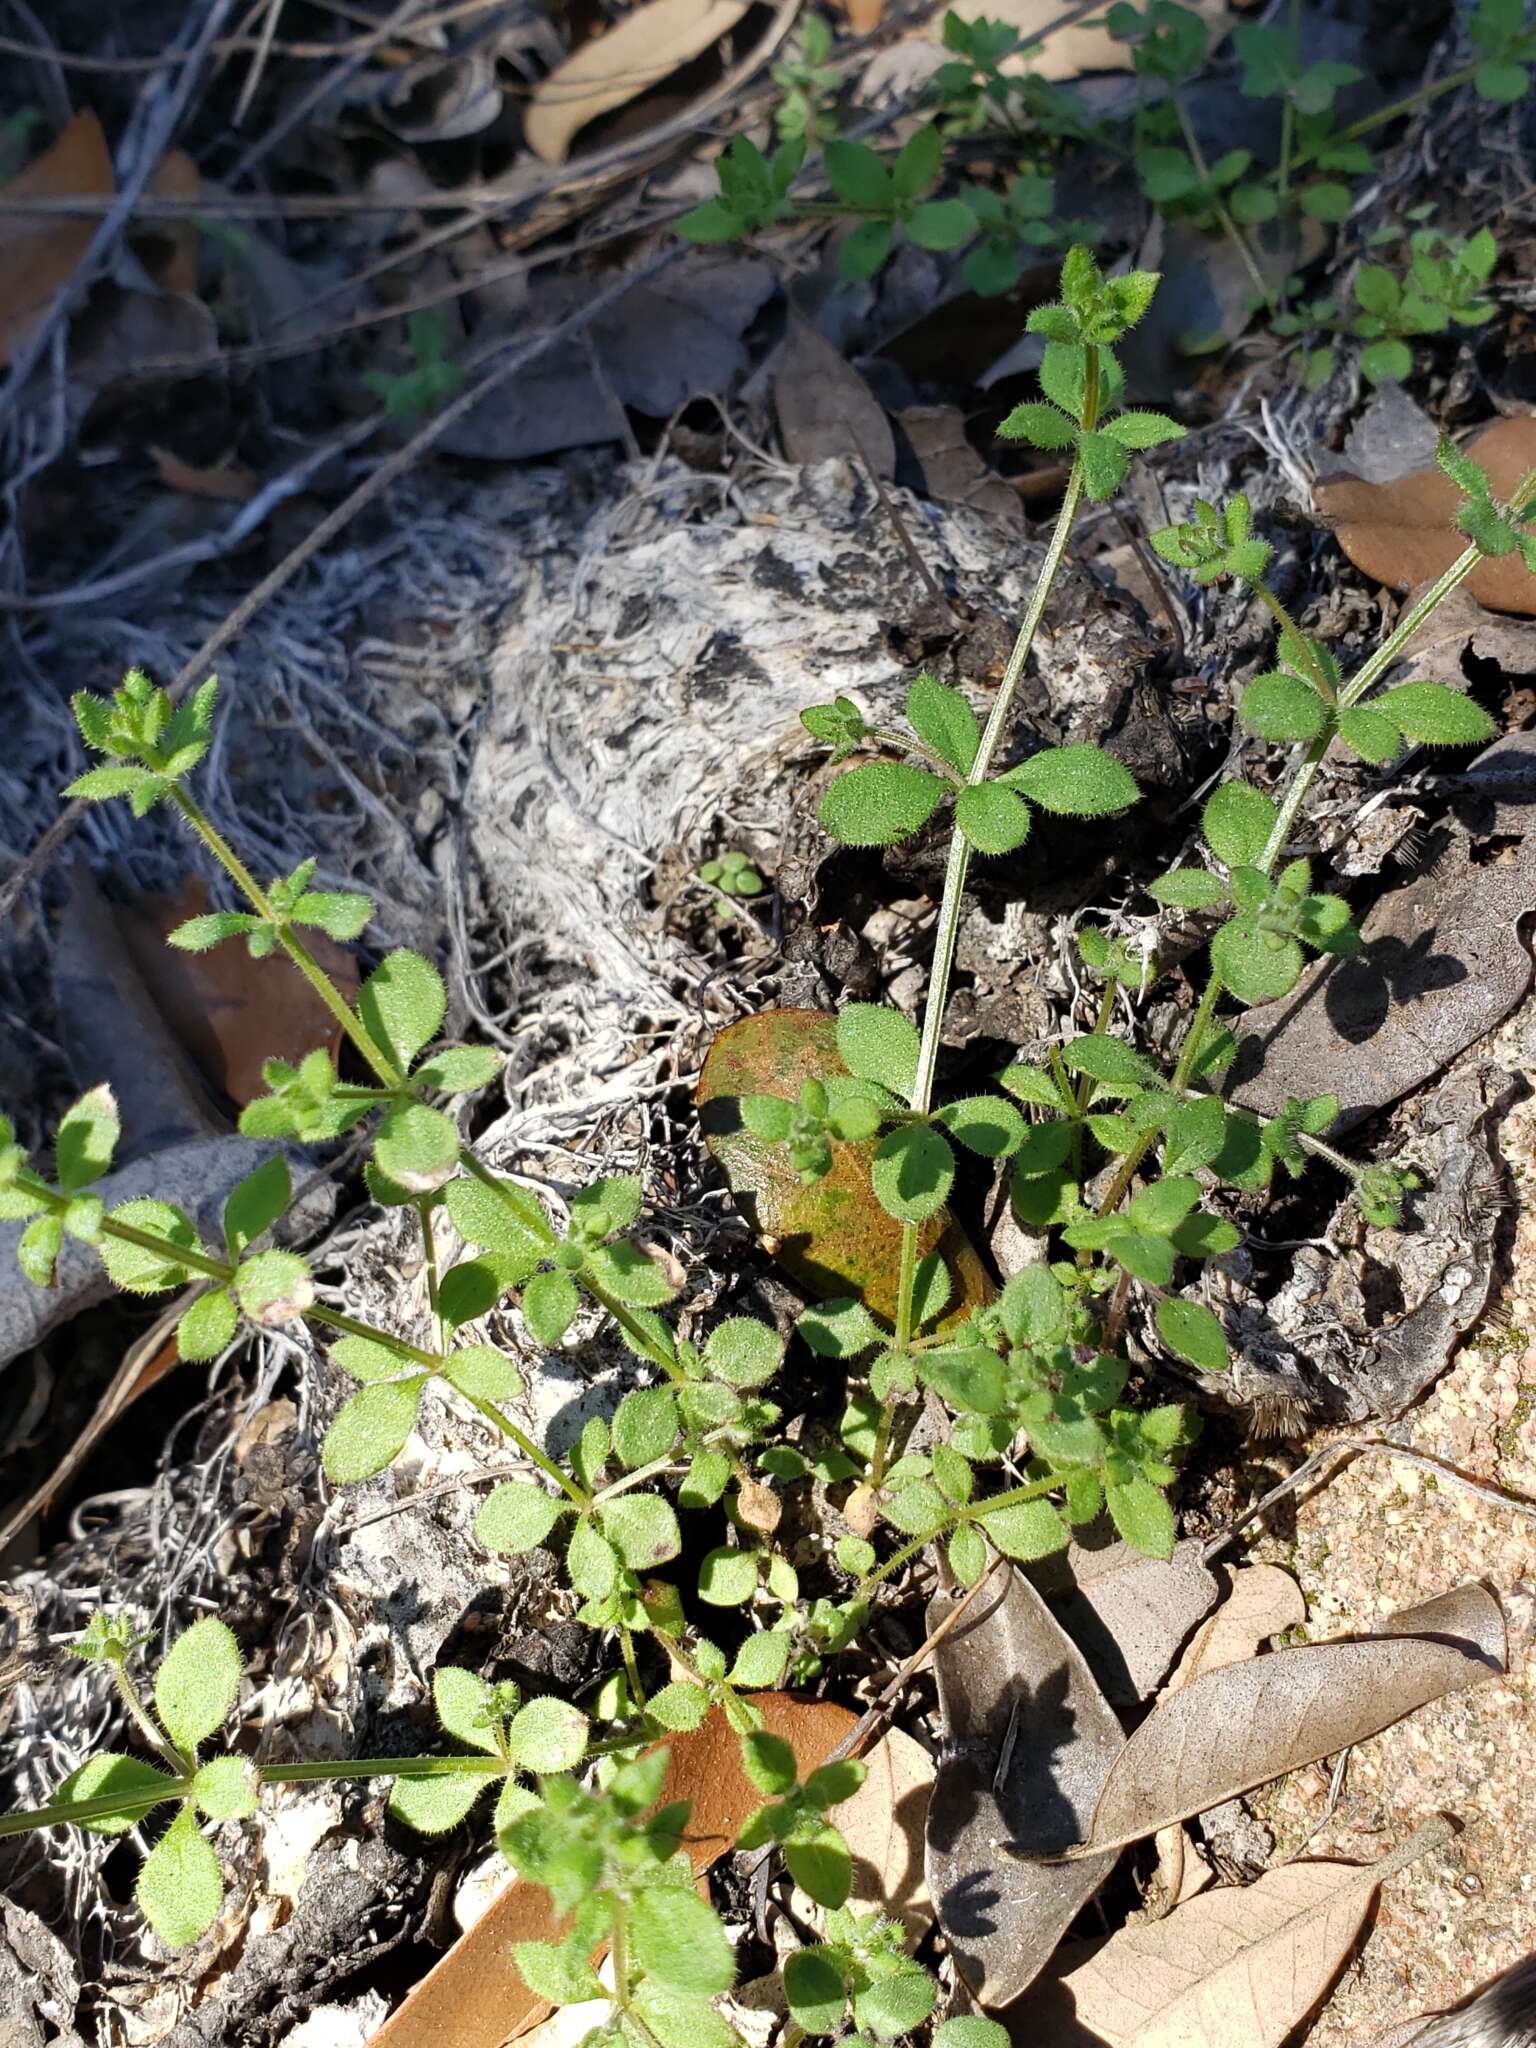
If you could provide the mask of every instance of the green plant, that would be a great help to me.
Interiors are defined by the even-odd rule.
[[[719,890],[728,897],[752,898],[762,893],[764,886],[763,878],[747,855],[733,848],[703,863],[697,871],[699,881]]]
[[[447,355],[449,333],[446,315],[442,308],[429,308],[412,314],[407,323],[406,348],[413,361],[412,369],[397,372],[365,371],[363,383],[382,402],[391,418],[410,419],[429,416],[459,392],[466,378],[463,367]]]
[[[774,128],[780,139],[818,145],[837,134],[839,124],[835,98],[840,80],[839,69],[828,62],[832,47],[832,33],[824,18],[808,13],[801,20],[798,50],[773,68],[771,76],[783,95],[774,111]]]
[[[1499,258],[1498,244],[1487,227],[1467,239],[1450,238],[1428,227],[1411,234],[1407,265],[1401,274],[1380,263],[1359,266],[1352,287],[1360,309],[1349,330],[1366,343],[1360,354],[1360,369],[1372,384],[1407,378],[1413,368],[1412,340],[1424,335],[1448,333],[1452,325],[1477,327],[1492,319],[1495,307],[1481,294]]]
[[[100,760],[69,793],[176,810],[243,899],[181,926],[172,943],[197,948],[236,942],[305,976],[371,1078],[342,1083],[327,1052],[274,1063],[241,1125],[253,1137],[321,1143],[368,1123],[370,1192],[419,1218],[430,1314],[407,1333],[332,1309],[300,1254],[271,1242],[290,1200],[289,1167],[275,1152],[229,1195],[217,1246],[173,1205],[142,1197],[108,1209],[98,1192],[119,1136],[111,1091],[92,1089],[61,1120],[49,1174],[0,1126],[0,1218],[23,1221],[22,1268],[45,1286],[66,1235],[95,1247],[117,1286],[146,1295],[188,1290],[177,1328],[183,1356],[211,1358],[250,1323],[316,1331],[351,1390],[323,1439],[326,1478],[346,1486],[386,1469],[414,1430],[467,1414],[501,1434],[524,1468],[485,1496],[474,1527],[490,1555],[556,1551],[583,1624],[613,1640],[614,1665],[585,1712],[441,1665],[432,1678],[442,1753],[268,1766],[215,1747],[240,1693],[238,1646],[212,1616],[169,1645],[147,1704],[128,1669],[140,1642],[125,1619],[99,1616],[79,1649],[107,1669],[148,1758],[110,1751],[81,1761],[41,1810],[0,1817],[0,1837],[60,1824],[121,1833],[170,1806],[137,1888],[146,1916],[167,1942],[194,1940],[220,1912],[224,1879],[202,1822],[238,1823],[270,1785],[347,1777],[390,1778],[392,1812],[429,1834],[461,1823],[492,1785],[497,1843],[567,1918],[560,1939],[518,1950],[528,1983],[561,2004],[601,1994],[591,1956],[606,1941],[612,1960],[611,2014],[593,2038],[617,2048],[686,2048],[735,2038],[709,2003],[732,1979],[729,1943],[679,1855],[688,1813],[661,1800],[668,1740],[717,1713],[740,1738],[744,1771],[765,1802],[740,1830],[741,1846],[774,1854],[832,1918],[785,1970],[794,2039],[844,2028],[884,2041],[927,2022],[935,1989],[888,1924],[848,1912],[850,1853],[829,1815],[857,1788],[860,1766],[829,1760],[805,1774],[763,1725],[753,1694],[818,1672],[859,1634],[884,1583],[933,1546],[962,1585],[978,1584],[993,1558],[1036,1559],[1105,1512],[1133,1546],[1167,1557],[1176,1533],[1168,1494],[1193,1427],[1182,1405],[1151,1398],[1149,1354],[1218,1374],[1229,1358],[1223,1324],[1184,1282],[1240,1242],[1218,1190],[1256,1191],[1322,1156],[1353,1179],[1366,1217],[1392,1223],[1416,1177],[1392,1159],[1357,1167],[1327,1141],[1338,1103],[1325,1093],[1262,1120],[1228,1107],[1213,1086],[1235,1049],[1218,1007],[1288,993],[1311,952],[1349,949],[1349,908],[1286,851],[1303,802],[1335,735],[1372,763],[1415,743],[1472,744],[1491,729],[1468,699],[1431,682],[1379,687],[1421,624],[1483,557],[1517,553],[1536,572],[1536,474],[1504,505],[1467,457],[1443,449],[1471,544],[1350,678],[1263,581],[1270,554],[1240,497],[1154,536],[1160,555],[1199,583],[1236,579],[1274,616],[1280,664],[1245,690],[1240,716],[1257,737],[1298,746],[1277,798],[1246,781],[1224,782],[1204,806],[1202,855],[1151,882],[1153,901],[1209,920],[1210,975],[1175,1054],[1162,1062],[1111,1027],[1157,977],[1156,960],[1090,927],[1077,934],[1084,971],[1102,987],[1092,1028],[998,1074],[996,1090],[938,1099],[939,1052],[970,862],[1007,855],[1058,818],[1102,819],[1138,800],[1128,771],[1097,745],[1044,746],[1009,759],[1012,708],[1083,498],[1114,493],[1132,453],[1178,435],[1171,419],[1122,409],[1116,347],[1152,301],[1154,275],[1107,277],[1074,247],[1055,303],[1036,309],[1045,399],[1019,407],[1008,429],[1072,454],[1062,507],[985,728],[963,690],[920,675],[907,693],[905,729],[872,727],[847,697],[803,714],[836,765],[820,813],[833,838],[883,847],[952,817],[922,1028],[891,1006],[853,1002],[836,1019],[837,1066],[789,1096],[745,1093],[741,1122],[813,1184],[851,1147],[899,1238],[889,1317],[852,1295],[807,1306],[796,1329],[821,1371],[847,1381],[837,1439],[789,1441],[773,1390],[787,1340],[755,1317],[707,1312],[684,1332],[666,1314],[689,1275],[645,1243],[640,1180],[602,1175],[557,1206],[481,1162],[448,1106],[495,1078],[494,1054],[439,1044],[446,994],[431,963],[407,948],[385,952],[350,1003],[308,950],[307,930],[355,940],[372,917],[364,897],[316,888],[313,862],[263,888],[187,788],[211,740],[214,682],[177,708],[137,670],[111,699],[76,696],[80,735]],[[471,1327],[511,1299],[531,1347],[561,1346],[583,1318],[609,1318],[646,1377],[556,1459],[505,1412],[522,1387],[516,1363]],[[969,1159],[1006,1163],[1013,1208],[1046,1251],[987,1300],[965,1298],[935,1233]],[[778,1536],[787,1493],[844,1486],[845,1534],[808,1595]],[[962,2016],[936,2030],[941,2048],[1000,2048],[994,2023]],[[687,1515],[714,1516],[713,1539],[683,1543]],[[923,1403],[940,1419],[921,1450],[909,1438]]]

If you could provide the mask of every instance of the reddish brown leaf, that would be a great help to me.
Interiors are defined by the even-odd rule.
[[[902,1226],[875,1201],[868,1176],[875,1142],[833,1144],[833,1168],[823,1180],[803,1185],[788,1163],[785,1148],[754,1139],[741,1125],[736,1101],[742,1094],[765,1093],[794,1099],[807,1078],[847,1074],[836,1047],[836,1016],[809,1009],[776,1009],[740,1020],[716,1035],[704,1064],[696,1095],[706,1144],[723,1170],[738,1206],[769,1252],[806,1288],[824,1298],[854,1293],[876,1314],[893,1319]],[[945,1323],[990,1300],[994,1289],[978,1255],[963,1231],[942,1213],[919,1227],[919,1256],[938,1248],[956,1283]]]
[[[1314,489],[1315,508],[1352,561],[1365,574],[1395,589],[1408,590],[1435,579],[1464,551],[1468,541],[1453,523],[1463,500],[1461,492],[1439,468],[1432,465],[1384,486],[1345,476],[1320,481]],[[1536,464],[1536,417],[1503,418],[1476,436],[1464,451],[1489,474],[1496,496],[1507,497]],[[1536,581],[1517,555],[1480,562],[1463,587],[1489,609],[1536,617]]]
[[[91,241],[96,223],[88,216],[7,214],[0,218],[0,364],[9,363],[38,329],[59,289],[68,281]],[[113,166],[100,121],[88,108],[73,117],[49,148],[4,188],[6,200],[110,196],[114,189]]]

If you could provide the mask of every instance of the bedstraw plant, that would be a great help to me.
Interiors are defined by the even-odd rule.
[[[854,1151],[899,1244],[889,1316],[854,1295],[810,1303],[798,1320],[799,1366],[846,1383],[840,1439],[789,1441],[783,1336],[740,1313],[677,1320],[689,1275],[647,1245],[640,1180],[599,1176],[562,1204],[487,1166],[463,1136],[454,1105],[495,1078],[495,1053],[440,1041],[447,1001],[437,969],[413,950],[385,951],[349,1001],[313,955],[308,933],[356,942],[373,916],[365,897],[315,887],[315,862],[262,885],[202,809],[189,785],[213,732],[214,682],[177,707],[137,671],[111,699],[75,698],[80,734],[98,760],[67,793],[177,812],[239,896],[171,934],[182,949],[239,944],[304,976],[343,1032],[361,1080],[344,1080],[328,1051],[271,1063],[240,1128],[274,1149],[228,1198],[216,1244],[167,1201],[101,1199],[120,1127],[110,1090],[93,1088],[61,1120],[51,1162],[33,1164],[0,1126],[0,1216],[22,1222],[21,1266],[45,1287],[66,1238],[94,1247],[114,1283],[135,1294],[182,1293],[181,1355],[212,1359],[254,1324],[312,1333],[347,1389],[323,1440],[325,1480],[346,1488],[385,1472],[418,1428],[489,1427],[523,1467],[484,1497],[474,1528],[489,1557],[554,1552],[581,1621],[613,1647],[611,1673],[582,1709],[439,1665],[432,1691],[444,1747],[428,1755],[273,1765],[253,1760],[239,1719],[241,1652],[226,1624],[208,1616],[168,1646],[147,1697],[135,1669],[141,1646],[124,1617],[97,1616],[77,1650],[110,1673],[136,1750],[94,1754],[0,1834],[69,1824],[140,1841],[139,1906],[165,1943],[195,1941],[221,1914],[225,1878],[205,1827],[245,1823],[269,1787],[328,1778],[388,1778],[393,1815],[429,1835],[487,1813],[499,1847],[563,1916],[561,1938],[517,1950],[528,1985],[551,2001],[611,2000],[591,2044],[699,2048],[736,2039],[711,2002],[732,1983],[732,1951],[686,1859],[688,1807],[666,1796],[668,1742],[719,1714],[740,1738],[744,1773],[763,1798],[740,1845],[782,1857],[792,1879],[828,1912],[822,1937],[785,1966],[791,2034],[889,2042],[928,2023],[937,1992],[891,1924],[849,1911],[851,1859],[834,1817],[862,1777],[856,1761],[828,1761],[805,1776],[754,1705],[755,1692],[815,1677],[861,1633],[884,1585],[927,1550],[968,1587],[997,1559],[1042,1558],[1105,1513],[1131,1545],[1167,1557],[1176,1536],[1169,1491],[1193,1427],[1184,1405],[1154,1394],[1159,1372],[1221,1374],[1227,1333],[1200,1295],[1199,1270],[1240,1243],[1221,1191],[1254,1192],[1322,1157],[1351,1178],[1373,1223],[1395,1223],[1415,1177],[1392,1159],[1354,1165],[1327,1138],[1339,1105],[1327,1092],[1258,1119],[1220,1095],[1234,1043],[1222,1006],[1285,996],[1314,956],[1357,944],[1348,908],[1290,848],[1307,793],[1335,741],[1382,766],[1407,745],[1471,745],[1493,729],[1470,699],[1433,681],[1385,682],[1414,633],[1482,557],[1516,553],[1536,569],[1535,476],[1502,505],[1477,467],[1446,445],[1469,546],[1351,676],[1264,581],[1270,555],[1241,496],[1154,536],[1159,555],[1198,584],[1236,583],[1273,616],[1276,664],[1243,691],[1238,716],[1255,737],[1292,749],[1276,793],[1229,779],[1205,803],[1198,848],[1149,884],[1152,904],[1203,922],[1210,973],[1172,1052],[1160,1055],[1115,1027],[1158,978],[1156,958],[1090,927],[1077,934],[1083,969],[1100,990],[1091,1029],[1002,1069],[993,1088],[951,1099],[940,1092],[940,1049],[967,878],[1064,818],[1113,818],[1138,801],[1128,770],[1095,744],[1019,749],[1013,709],[1082,501],[1112,498],[1134,454],[1180,435],[1166,416],[1124,407],[1116,346],[1153,300],[1155,275],[1106,276],[1074,246],[1055,301],[1029,315],[1043,346],[1040,399],[1018,406],[1001,431],[1070,458],[1070,475],[1018,636],[984,725],[965,691],[923,674],[910,684],[903,728],[875,727],[848,697],[806,708],[803,723],[834,764],[819,815],[834,841],[889,847],[945,821],[948,849],[921,1023],[888,1004],[850,1003],[836,1019],[837,1060],[794,1095],[740,1097],[741,1122],[809,1184]],[[289,1151],[367,1127],[371,1197],[419,1217],[429,1299],[371,1324],[329,1305],[303,1253],[275,1240],[291,1198]],[[511,1300],[533,1351],[613,1325],[641,1381],[559,1457],[516,1421],[520,1364],[476,1333],[481,1317]],[[958,1182],[999,1168],[1043,1256],[967,1307],[936,1235]],[[847,1531],[807,1588],[778,1537],[797,1489],[836,1488]],[[937,2028],[935,2048],[1003,2048],[1000,2027],[962,2014]]]

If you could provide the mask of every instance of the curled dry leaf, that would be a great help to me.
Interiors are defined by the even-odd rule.
[[[1397,1614],[1381,1636],[1287,1649],[1208,1673],[1163,1699],[1124,1746],[1109,1771],[1079,1854],[1095,1868],[1102,1855],[1368,1737],[1432,1700],[1506,1670],[1507,1640],[1503,1611],[1491,1592],[1473,1583]]]
[[[836,1049],[836,1016],[811,1009],[776,1009],[742,1019],[716,1034],[704,1063],[696,1094],[706,1145],[724,1173],[737,1205],[766,1248],[797,1281],[822,1298],[856,1294],[873,1313],[893,1320],[902,1225],[877,1204],[868,1175],[875,1142],[832,1142],[833,1169],[818,1183],[803,1185],[789,1165],[783,1147],[753,1138],[742,1125],[738,1105],[741,1095],[761,1092],[796,1099],[804,1080],[848,1073]],[[918,1256],[939,1250],[955,1285],[941,1328],[993,1298],[990,1278],[965,1233],[942,1213],[919,1226]]]
[[[92,241],[95,223],[87,217],[9,213],[0,219],[0,364],[8,364],[36,331],[57,293],[68,280]],[[94,111],[86,109],[74,116],[47,150],[5,187],[7,201],[75,196],[109,197],[115,189],[112,162],[100,121]]]
[[[1254,1658],[1263,1644],[1306,1619],[1306,1603],[1300,1588],[1292,1576],[1277,1566],[1262,1563],[1239,1568],[1215,1567],[1227,1595],[1187,1646],[1165,1689],[1169,1694],[1207,1673]]]
[[[1081,1648],[1107,1698],[1116,1706],[1133,1706],[1154,1694],[1192,1629],[1210,1612],[1218,1597],[1218,1582],[1203,1562],[1202,1545],[1193,1539],[1178,1543],[1170,1559],[1149,1558],[1118,1539],[1096,1546],[1075,1539],[1066,1550],[1031,1567],[1031,1577],[1046,1595],[1071,1637]]]
[[[1350,1953],[1380,1883],[1452,1836],[1451,1823],[1437,1818],[1373,1866],[1301,1861],[1267,1872],[1250,1886],[1220,1889],[1195,1898],[1161,1921],[1129,1923],[1053,1989],[1053,1997],[1070,2003],[1079,2038],[1114,2048],[1277,2048],[1323,1995]],[[1047,2033],[1053,2048],[1066,2040]]]
[[[1047,1961],[1069,1925],[1114,1867],[1113,1852],[1072,1862],[1028,1860],[1055,1856],[1080,1834],[1125,1738],[1082,1653],[1023,1574],[1008,1568],[934,1650],[933,1663],[947,1739],[927,1815],[927,1876],[937,1915],[962,1976],[983,2005],[1005,2005],[1021,1994]],[[943,1594],[928,1609],[930,1633],[944,1620],[958,1595]]]
[[[837,1807],[831,1817],[847,1841],[853,1858],[853,1881],[849,1904],[856,1909],[874,1910],[903,1922],[910,1946],[923,1936],[934,1917],[925,1877],[925,1827],[935,1775],[935,1763],[920,1743],[900,1730],[891,1727],[866,1758],[866,1780],[852,1799]]]
[[[1314,490],[1314,506],[1351,560],[1365,574],[1395,589],[1408,590],[1436,578],[1462,553],[1468,541],[1453,524],[1463,499],[1455,484],[1436,466],[1429,466],[1383,486],[1346,476],[1319,481]],[[1507,497],[1536,464],[1536,418],[1523,416],[1501,419],[1474,438],[1464,451],[1488,473],[1496,496]],[[1536,581],[1516,555],[1480,562],[1463,587],[1489,609],[1536,617]]]
[[[747,13],[748,0],[647,0],[606,33],[582,45],[536,86],[525,122],[525,138],[530,148],[547,163],[563,162],[578,131],[601,114],[635,99],[714,45]]]
[[[422,1980],[372,2040],[375,2048],[497,2048],[547,2016],[552,2008],[529,1990],[515,1968],[512,1952],[514,1942],[556,1939],[559,1924],[546,1892],[511,1875],[504,1890]],[[741,1770],[739,1739],[716,1711],[695,1731],[672,1737],[662,1803],[689,1798],[693,1809],[685,1843],[696,1873],[702,1873],[732,1846],[743,1822],[763,1801]],[[770,1731],[791,1744],[802,1781],[845,1736],[855,1720],[847,1710],[824,1702],[803,1702],[783,1693],[765,1692],[752,1695]]]

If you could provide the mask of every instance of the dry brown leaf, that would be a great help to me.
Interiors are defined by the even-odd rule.
[[[1191,1641],[1165,1687],[1165,1696],[1209,1672],[1256,1657],[1261,1644],[1306,1620],[1305,1598],[1295,1580],[1277,1565],[1257,1564],[1238,1568],[1217,1566],[1217,1573],[1224,1583],[1226,1596]]]
[[[987,464],[965,435],[963,411],[956,405],[906,407],[898,416],[920,466],[927,495],[942,502],[959,503],[986,514],[1009,528],[1022,529],[1026,522],[1020,495],[1009,482]]]
[[[889,420],[864,379],[815,328],[798,315],[792,315],[773,384],[773,399],[784,449],[791,463],[810,464],[833,458],[860,457],[884,480],[894,478],[896,463],[895,441]]]
[[[1076,2024],[1110,2048],[1277,2048],[1325,1993],[1358,1936],[1377,1887],[1388,1877],[1453,1836],[1450,1822],[1436,1819],[1376,1864],[1364,1867],[1332,1862],[1294,1863],[1267,1872],[1249,1887],[1219,1889],[1194,1899],[1162,1921],[1129,1923],[1060,1983],[1060,1992],[1071,1998]]]
[[[199,230],[194,219],[189,216],[155,222],[153,239],[164,251],[160,259],[146,264],[157,283],[168,292],[196,294]],[[196,200],[202,192],[202,181],[195,162],[183,149],[171,149],[161,161],[146,187],[152,197],[170,200]]]
[[[1407,590],[1436,578],[1464,551],[1468,540],[1453,524],[1464,497],[1438,466],[1430,466],[1384,486],[1345,476],[1319,481],[1313,492],[1315,509],[1357,569],[1394,589]],[[1476,436],[1464,451],[1488,473],[1496,496],[1507,498],[1536,463],[1536,417],[1502,418]],[[1481,604],[1495,610],[1536,617],[1536,581],[1517,555],[1479,562],[1463,586]]]
[[[948,1739],[929,1806],[926,1871],[938,1918],[962,1975],[984,2006],[1005,2005],[1026,1989],[1115,1862],[1113,1853],[1069,1863],[1049,1860],[1085,1831],[1088,1814],[1125,1740],[1119,1722],[1080,1651],[1025,1576],[1009,1567],[935,1649],[932,1660]],[[930,1633],[940,1625],[960,1595],[939,1595],[927,1612]]]
[[[884,14],[884,0],[836,0],[836,4],[847,16],[851,28],[856,35],[869,34],[879,27]]]
[[[852,1799],[836,1808],[833,1819],[849,1844],[854,1866],[850,1905],[878,1909],[884,1916],[901,1920],[913,1946],[932,1922],[933,1910],[926,1883],[924,1864],[925,1827],[935,1775],[935,1764],[920,1742],[892,1727],[866,1759],[866,1781]]]
[[[525,119],[525,139],[534,153],[548,163],[564,162],[576,133],[594,118],[641,95],[711,47],[746,14],[749,0],[647,0],[606,33],[584,44],[536,86]]]
[[[1101,19],[1095,22],[1071,22],[1044,36],[1037,53],[1006,59],[1001,70],[1023,72],[1051,81],[1061,81],[1096,72],[1131,70],[1131,45],[1111,38]],[[955,10],[966,21],[984,17],[1016,27],[1028,44],[1063,13],[1057,0],[964,0]],[[1213,45],[1225,32],[1229,17],[1220,0],[1189,0],[1193,10],[1202,15],[1211,29]]]
[[[555,1939],[558,1924],[545,1891],[510,1875],[508,1885],[422,1980],[372,2039],[371,2048],[498,2048],[546,2018],[552,2008],[529,1991],[516,1970],[511,1946],[518,1941]],[[698,1730],[672,1738],[661,1802],[690,1799],[693,1809],[685,1842],[696,1873],[702,1873],[731,1847],[745,1818],[764,1802],[741,1770],[739,1739],[717,1711]],[[754,1693],[767,1729],[791,1744],[802,1781],[844,1738],[856,1719],[847,1710],[825,1702],[802,1701],[782,1693]]]
[[[68,281],[93,239],[95,222],[87,217],[7,214],[0,218],[0,364],[9,364],[38,329],[59,289]],[[76,114],[46,151],[4,188],[6,200],[83,196],[108,197],[115,189],[111,157],[99,119],[91,109]]]
[[[1506,1668],[1507,1640],[1502,1610],[1493,1595],[1474,1583],[1393,1616],[1384,1635],[1284,1650],[1204,1675],[1163,1699],[1127,1742],[1110,1769],[1080,1853],[1096,1868],[1102,1855],[1368,1737],[1435,1698],[1499,1674]]]
[[[1031,1569],[1029,1575],[1045,1594],[1070,1636],[1082,1649],[1106,1697],[1116,1706],[1133,1706],[1153,1695],[1191,1631],[1210,1611],[1218,1597],[1218,1583],[1203,1561],[1203,1545],[1193,1540],[1178,1542],[1170,1559],[1149,1558],[1121,1540],[1095,1541],[1109,1525],[1105,1522]]]
[[[208,909],[205,886],[194,877],[177,898],[146,898],[117,912],[123,936],[141,979],[174,1034],[209,1081],[242,1107],[266,1091],[261,1072],[263,1061],[275,1057],[294,1062],[319,1044],[338,1052],[342,1034],[333,1017],[295,969],[252,959],[238,940],[198,955],[170,948],[165,942],[168,931]],[[318,961],[349,998],[359,985],[355,955],[315,932],[305,940]]]
[[[161,482],[171,489],[186,495],[220,502],[237,503],[248,502],[257,489],[257,480],[252,472],[236,464],[228,463],[202,468],[186,463],[172,451],[151,444],[148,452],[154,460]]]

